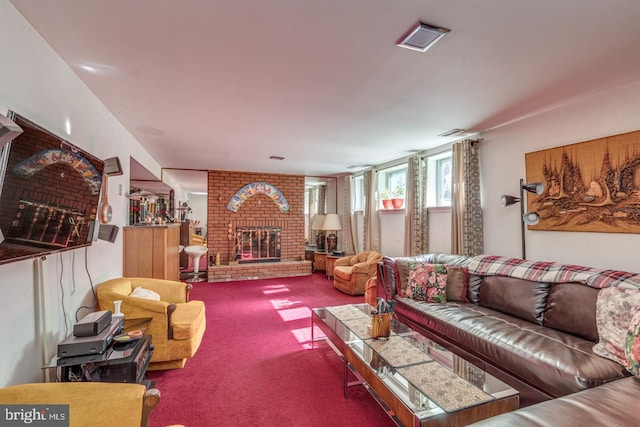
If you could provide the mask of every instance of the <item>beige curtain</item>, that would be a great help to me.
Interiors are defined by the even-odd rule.
[[[380,230],[378,217],[376,192],[377,188],[377,170],[367,170],[364,174],[364,189],[365,193],[364,216],[364,236],[363,249],[366,250],[380,251]]]
[[[452,182],[451,233],[452,237],[451,246],[451,253],[472,256],[483,254],[483,223],[480,192],[479,149],[480,140],[465,140],[452,145]]]
[[[344,178],[345,210],[345,215],[349,220],[341,222],[344,224],[343,236],[345,237],[345,242],[344,249],[347,254],[356,254],[357,230],[356,218],[353,207],[353,200],[355,196],[354,180],[354,176],[347,176]]]
[[[427,186],[426,173],[426,163],[423,157],[417,156],[413,156],[408,160],[405,199],[404,256],[410,256],[427,253],[428,249],[427,211],[426,202],[426,190]]]

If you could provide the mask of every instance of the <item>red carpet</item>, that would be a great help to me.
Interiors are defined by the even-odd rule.
[[[190,298],[205,301],[207,313],[207,329],[199,351],[182,369],[149,372],[148,377],[156,381],[156,386],[161,392],[161,401],[151,414],[151,426],[157,427],[180,423],[188,427],[231,426],[352,426],[356,425],[379,426],[395,425],[362,386],[351,387],[348,400],[343,397],[343,362],[324,341],[316,342],[315,349],[311,350],[310,309],[317,307],[363,302],[363,296],[352,297],[337,291],[323,273],[305,277],[219,283],[195,283]]]

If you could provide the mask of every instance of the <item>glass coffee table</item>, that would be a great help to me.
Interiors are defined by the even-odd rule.
[[[349,386],[362,384],[381,405],[399,426],[462,426],[496,415],[517,409],[519,405],[519,392],[467,361],[396,320],[392,320],[390,337],[383,339],[371,338],[371,307],[367,304],[351,304],[340,306],[313,309],[311,318],[312,340],[327,339],[345,362],[344,394],[347,399]],[[322,337],[314,337],[315,326],[326,335]],[[348,381],[353,374],[357,381]]]

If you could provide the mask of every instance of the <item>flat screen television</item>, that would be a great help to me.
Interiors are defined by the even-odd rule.
[[[0,153],[0,264],[41,256],[47,254],[91,245],[99,206],[104,162],[16,113],[10,111],[7,117],[22,128],[23,132],[11,141],[2,146]]]

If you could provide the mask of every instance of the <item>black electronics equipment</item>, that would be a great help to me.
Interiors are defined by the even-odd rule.
[[[112,316],[110,311],[106,310],[90,313],[74,325],[73,331],[73,335],[77,337],[84,337],[97,335],[105,329],[111,322]]]
[[[123,382],[140,383],[145,375],[148,366],[153,352],[153,346],[151,343],[151,336],[147,335],[143,335],[138,341],[123,344],[115,342],[113,346],[113,351],[108,361],[102,362],[95,364],[96,369],[92,375],[94,380],[106,382]]]
[[[57,357],[67,357],[103,353],[109,346],[113,340],[113,337],[122,333],[124,326],[124,317],[112,317],[110,326],[105,328],[99,334],[94,336],[80,337],[70,335],[58,344],[57,353]]]
[[[112,352],[112,348],[110,346],[105,352],[93,354],[68,357],[58,357],[56,363],[58,367],[68,366],[80,365],[82,364],[99,362],[108,360]]]

